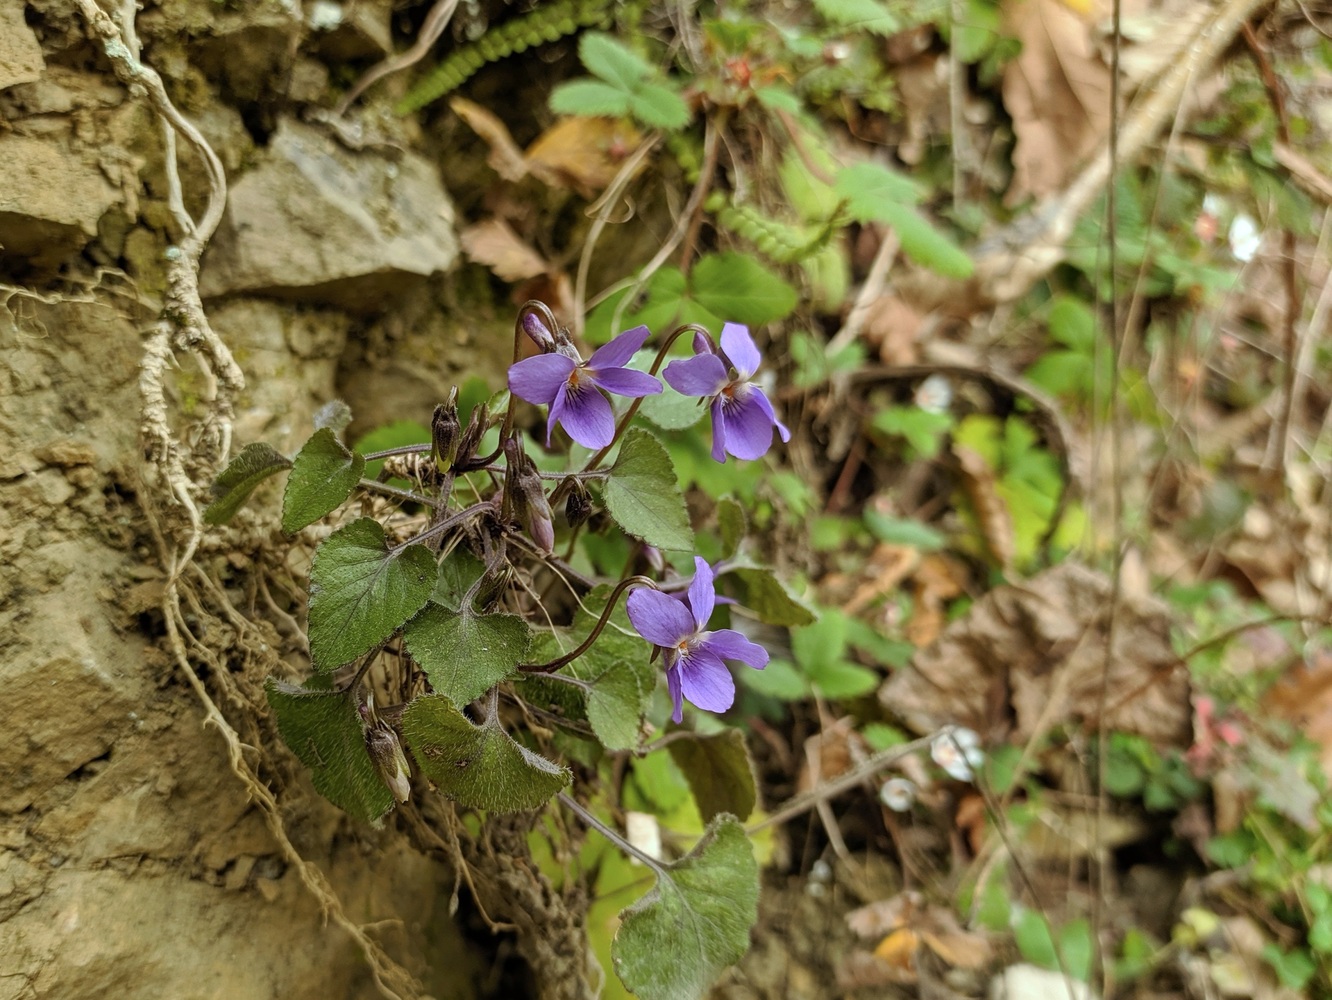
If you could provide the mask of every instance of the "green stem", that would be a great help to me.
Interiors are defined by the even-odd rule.
[[[659,876],[665,876],[669,873],[663,864],[629,842],[617,832],[601,821],[582,805],[563,791],[556,795],[560,802],[583,821],[586,826],[595,830],[625,853],[638,860],[655,872]]]

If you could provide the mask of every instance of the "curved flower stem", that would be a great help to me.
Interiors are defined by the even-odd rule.
[[[390,558],[395,557],[411,545],[423,543],[445,532],[456,525],[480,514],[483,509],[490,506],[490,501],[482,501],[460,511],[449,517],[433,525],[416,535],[389,549],[388,554]]]
[[[618,833],[598,819],[587,809],[566,793],[560,792],[556,796],[562,804],[581,819],[589,828],[595,830],[625,853],[640,861],[659,876],[667,875],[667,869],[663,864],[629,842]]]
[[[529,300],[520,307],[515,323],[512,358],[511,365],[517,364],[521,357],[521,341],[525,332],[524,321],[529,314],[540,314],[541,322],[547,326],[553,337],[559,329],[559,325],[549,307],[538,300]],[[482,459],[474,459],[467,463],[467,470],[488,466],[503,453],[505,441],[512,435],[517,398],[511,390],[498,442],[494,452]]]
[[[574,650],[546,663],[538,664],[519,664],[518,670],[529,673],[551,673],[572,662],[588,650],[604,629],[614,610],[619,597],[628,587],[634,584],[656,588],[655,582],[644,576],[634,576],[621,581],[612,592],[600,618],[586,639]]]
[[[715,350],[715,343],[710,333],[703,327],[697,324],[686,324],[673,331],[662,344],[648,374],[656,375],[670,348],[677,339],[686,332],[702,335]],[[606,456],[622,435],[639,408],[644,397],[639,397],[634,399],[617,426],[612,441],[593,456],[582,471],[587,472],[594,470]],[[552,494],[552,504],[556,499]]]

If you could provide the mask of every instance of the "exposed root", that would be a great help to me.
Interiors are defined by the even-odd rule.
[[[200,131],[174,107],[157,72],[141,62],[133,22],[133,0],[122,7],[120,28],[93,0],[75,0],[94,36],[100,40],[118,78],[133,92],[143,92],[163,122],[169,209],[182,235],[178,245],[168,248],[168,290],[157,321],[146,338],[139,385],[142,401],[141,424],[148,465],[142,506],[167,577],[161,606],[171,655],[204,709],[204,725],[214,727],[223,737],[230,767],[260,811],[285,862],[293,868],[325,916],[349,935],[364,954],[380,994],[388,1000],[412,1000],[422,995],[421,986],[348,916],[321,870],[301,856],[288,837],[275,794],[258,775],[246,752],[263,759],[259,746],[246,743],[224,715],[195,669],[191,656],[208,664],[227,698],[251,713],[256,709],[257,692],[242,691],[216,651],[190,632],[181,603],[202,620],[216,623],[215,633],[227,632],[210,606],[220,610],[244,645],[255,626],[238,613],[221,589],[192,562],[204,532],[197,498],[229,453],[234,398],[244,385],[243,375],[224,342],[214,333],[204,311],[198,287],[198,263],[224,212],[227,184],[221,162]],[[188,446],[173,431],[164,377],[180,350],[196,356],[213,390]],[[202,159],[209,179],[208,202],[201,219],[193,220],[185,209],[176,156],[176,137],[179,132]],[[171,525],[165,525],[156,513],[162,500],[176,507]],[[208,606],[186,577],[189,572],[198,577],[208,597]],[[262,638],[245,652],[254,656],[264,643]],[[254,744],[259,743],[259,728],[251,718]],[[18,292],[10,291],[0,302],[0,307]]]

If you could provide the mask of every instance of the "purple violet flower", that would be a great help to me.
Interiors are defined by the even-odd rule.
[[[557,344],[554,351],[522,360],[510,367],[508,377],[510,391],[530,403],[549,405],[546,445],[556,424],[560,422],[575,441],[589,448],[603,448],[614,439],[614,413],[606,392],[634,398],[661,393],[663,387],[654,376],[624,367],[647,339],[649,332],[647,326],[639,326],[620,334],[594,352],[585,363],[568,341]]]
[[[673,721],[681,723],[684,698],[707,712],[724,712],[732,706],[735,694],[735,683],[724,660],[737,660],[762,670],[770,659],[766,650],[733,629],[704,631],[716,602],[713,573],[705,559],[695,557],[696,574],[684,601],[649,588],[639,588],[632,591],[627,599],[627,611],[632,624],[641,636],[662,649],[667,672],[668,687],[674,704]]]
[[[720,335],[721,347],[716,353],[703,337],[695,337],[695,357],[670,363],[663,373],[667,382],[681,394],[710,398],[713,429],[712,458],[724,463],[726,453],[743,460],[758,459],[768,452],[772,442],[772,430],[776,429],[783,442],[790,441],[790,432],[778,419],[772,406],[763,391],[749,380],[761,363],[761,356],[745,325],[726,322]]]

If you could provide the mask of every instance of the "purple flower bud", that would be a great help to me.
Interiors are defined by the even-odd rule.
[[[540,315],[534,309],[523,312],[521,323],[523,330],[542,352],[549,352],[555,347],[555,336]]]
[[[540,475],[531,459],[525,454],[516,438],[510,438],[504,446],[508,468],[506,475],[506,489],[515,517],[542,551],[549,553],[554,549],[553,517]]]

